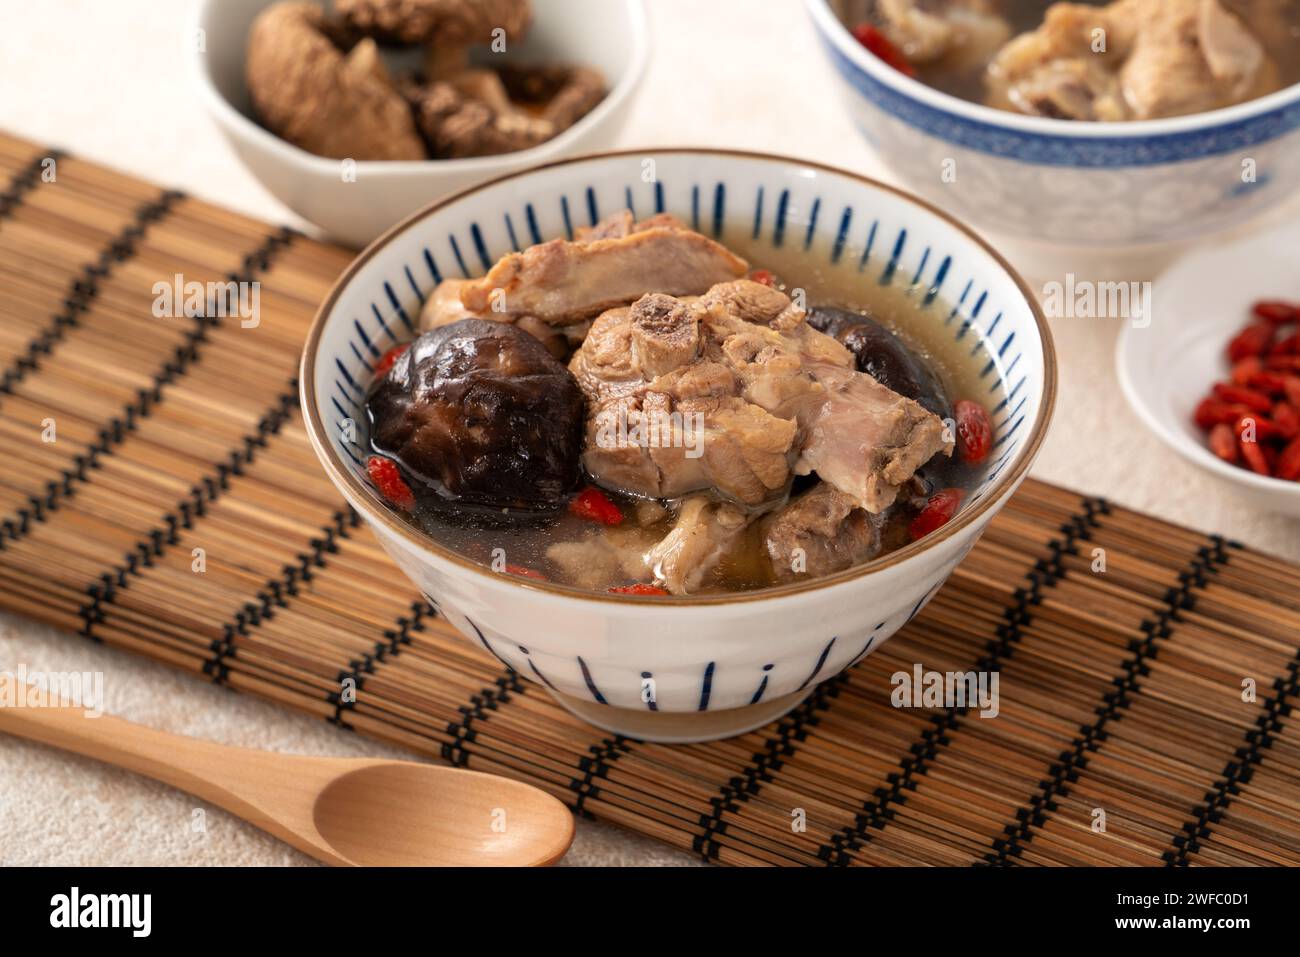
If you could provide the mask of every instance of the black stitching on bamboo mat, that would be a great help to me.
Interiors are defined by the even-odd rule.
[[[14,175],[5,191],[0,194],[0,220],[6,218],[21,205],[27,195],[35,186],[44,181],[42,174],[46,160],[60,160],[65,154],[60,149],[51,149],[41,155],[34,157],[27,166]]]
[[[135,256],[138,240],[143,237],[151,224],[165,217],[182,194],[175,191],[163,191],[158,198],[140,206],[132,223],[123,228],[101,252],[97,261],[83,266],[80,276],[72,281],[63,302],[63,309],[52,317],[49,324],[28,345],[24,354],[19,356],[0,378],[0,393],[11,393],[14,386],[25,378],[28,373],[38,368],[41,355],[48,355],[55,344],[62,339],[67,329],[78,325],[82,315],[99,292],[99,282],[110,275],[117,266]]]
[[[100,575],[98,581],[87,588],[88,603],[78,610],[83,622],[80,634],[97,642],[101,640],[94,632],[94,626],[105,619],[103,607],[114,602],[120,591],[129,587],[130,576],[141,574],[141,567],[152,567],[154,559],[162,556],[167,546],[177,545],[181,529],[192,529],[196,517],[204,516],[208,505],[216,501],[229,487],[229,475],[241,473],[243,467],[253,463],[260,449],[267,446],[269,438],[276,435],[298,405],[297,379],[292,379],[288,388],[260,420],[254,432],[243,439],[240,448],[232,450],[225,461],[218,463],[216,477],[206,477],[193,487],[189,496],[162,517],[162,525],[151,531],[126,554],[121,565]]]
[[[573,811],[588,820],[596,817],[584,806],[588,798],[595,799],[599,797],[601,788],[594,781],[598,778],[603,779],[607,778],[611,765],[623,755],[631,752],[633,742],[620,734],[588,747],[588,755],[580,756],[578,760],[577,769],[583,776],[571,779],[568,785],[577,795]]]
[[[345,680],[351,678],[355,683],[355,690],[359,692],[363,688],[366,675],[375,674],[375,662],[383,662],[400,654],[401,648],[411,642],[410,631],[425,631],[424,618],[436,616],[437,610],[430,602],[416,601],[410,605],[411,617],[402,616],[397,619],[395,628],[384,630],[384,638],[377,642],[371,652],[349,662],[347,667],[339,671],[336,679],[341,687]],[[326,720],[346,730],[355,731],[354,727],[343,720],[343,712],[355,708],[355,700],[345,701],[341,691],[327,693],[326,700],[334,706],[334,714]]]
[[[887,786],[877,788],[855,817],[854,823],[843,828],[818,850],[817,856],[831,866],[844,866],[851,862],[851,854],[871,839],[870,830],[882,830],[894,815],[892,804],[906,804],[905,791],[916,790],[916,778],[923,775],[959,726],[958,719],[968,711],[968,707],[952,707],[930,718],[931,725],[909,749],[910,755],[902,760],[899,770],[886,776]],[[1032,621],[1030,607],[1041,603],[1042,588],[1054,586],[1066,573],[1062,560],[1063,554],[1076,554],[1075,540],[1088,540],[1092,528],[1098,527],[1096,515],[1109,513],[1109,504],[1101,498],[1083,498],[1081,502],[1082,511],[1059,527],[1062,538],[1049,541],[1050,557],[1037,559],[1026,576],[1030,587],[1016,589],[1013,603],[1004,610],[1005,622],[996,628],[997,638],[986,645],[986,653],[972,666],[975,671],[993,671],[1003,659],[1011,657],[1021,637],[1021,629]]]
[[[1201,849],[1201,840],[1211,837],[1210,825],[1218,823],[1233,799],[1250,780],[1255,766],[1263,759],[1262,751],[1271,748],[1276,735],[1282,731],[1282,719],[1290,716],[1293,707],[1287,700],[1300,694],[1300,649],[1286,667],[1289,677],[1279,676],[1272,684],[1274,694],[1264,702],[1264,712],[1257,717],[1255,727],[1244,733],[1245,744],[1237,749],[1232,760],[1227,763],[1220,777],[1204,795],[1203,802],[1192,809],[1193,816],[1172,839],[1173,847],[1162,854],[1162,860],[1169,866],[1186,866],[1188,857]]]
[[[314,575],[313,569],[323,569],[326,565],[325,554],[338,553],[338,541],[351,538],[349,530],[361,526],[361,517],[348,505],[344,510],[333,512],[331,523],[321,528],[320,536],[309,540],[309,551],[299,553],[297,564],[285,565],[279,578],[269,580],[255,596],[234,613],[233,620],[223,626],[223,636],[210,642],[212,657],[203,663],[202,672],[212,678],[214,684],[224,684],[229,675],[225,660],[236,657],[235,635],[249,635],[250,629],[275,616],[275,609],[288,607],[288,596],[297,596],[299,583],[310,583]],[[229,474],[222,474],[220,488],[225,489]]]
[[[819,722],[819,714],[830,707],[830,699],[838,696],[840,687],[848,680],[846,674],[840,673],[817,686],[809,697],[791,712],[777,720],[773,736],[767,739],[762,750],[754,753],[750,762],[739,775],[733,776],[709,802],[713,811],[700,815],[701,833],[692,838],[692,850],[707,860],[717,860],[721,847],[714,836],[726,833],[728,822],[722,819],[725,813],[738,811],[741,805],[760,792],[762,784],[774,781],[775,776]]]
[[[1039,789],[1016,813],[1016,823],[1004,825],[1004,837],[993,840],[993,849],[985,855],[984,864],[1002,865],[1021,853],[1023,844],[1031,842],[1034,836],[1032,828],[1042,826],[1051,812],[1058,810],[1054,799],[1069,795],[1069,784],[1076,783],[1088,764],[1087,752],[1096,752],[1108,738],[1107,724],[1122,720],[1124,710],[1141,689],[1137,679],[1149,674],[1148,662],[1158,655],[1157,639],[1170,637],[1173,623],[1181,620],[1179,612],[1195,607],[1195,590],[1206,586],[1206,575],[1227,559],[1222,537],[1212,535],[1208,544],[1198,549],[1196,555],[1178,576],[1179,585],[1168,588],[1164,597],[1166,607],[1140,624],[1145,638],[1132,640],[1128,647],[1133,656],[1123,663],[1124,673],[1112,679],[1113,689],[1106,692],[1094,712],[1098,718],[1079,729],[1079,734],[1048,768],[1049,777],[1040,782]]]
[[[99,430],[97,439],[84,454],[76,456],[72,467],[61,472],[60,479],[47,482],[44,496],[30,496],[27,507],[19,509],[14,516],[0,521],[0,550],[4,547],[5,538],[15,541],[28,535],[33,521],[42,522],[49,511],[56,510],[62,500],[74,496],[77,483],[86,481],[87,469],[97,467],[99,458],[112,452],[136,426],[138,419],[147,417],[155,406],[164,401],[163,388],[185,373],[199,358],[199,347],[207,338],[208,329],[220,320],[216,317],[195,316],[195,325],[175,349],[172,357],[153,375],[151,387],[138,390],[136,399],[125,406],[121,416],[112,418]],[[235,282],[251,282],[256,269],[268,269],[276,251],[288,245],[297,234],[287,226],[264,238],[255,250],[244,257],[245,272],[229,274],[228,279]]]
[[[488,712],[495,711],[510,701],[513,694],[525,694],[528,688],[513,669],[507,668],[490,686],[471,696],[469,703],[458,708],[461,720],[449,722],[445,730],[452,741],[441,745],[441,756],[454,765],[467,768],[472,754],[464,745],[474,743],[478,734],[474,723],[490,718]]]

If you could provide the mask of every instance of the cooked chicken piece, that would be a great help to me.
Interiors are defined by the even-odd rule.
[[[561,569],[567,582],[584,588],[604,590],[610,583],[622,580],[643,581],[651,575],[646,555],[660,541],[654,533],[635,527],[613,527],[603,529],[586,538],[576,541],[554,543],[546,549],[546,557]]]
[[[482,279],[470,281],[462,289],[462,302],[472,312],[485,312],[495,300],[507,315],[529,315],[561,327],[593,317],[608,309],[627,304],[651,291],[678,295],[700,294],[716,283],[744,275],[748,265],[715,241],[673,223],[640,224],[630,234],[579,241],[554,240],[502,257]]]
[[[478,318],[512,323],[541,341],[552,355],[562,361],[567,361],[575,349],[580,345],[591,325],[586,322],[558,329],[529,316],[514,317],[490,311],[482,315],[471,312],[465,308],[460,298],[460,291],[467,280],[445,279],[437,286],[422,307],[418,325],[421,333],[466,318]]]
[[[421,333],[466,318],[492,318],[492,313],[482,314],[474,313],[464,307],[460,298],[460,291],[466,280],[446,279],[437,285],[423,305],[418,323]]]
[[[878,0],[877,5],[885,33],[899,48],[909,62],[917,64],[941,64],[947,69],[958,69],[984,63],[1007,41],[1011,31],[1006,21],[995,13],[994,4],[986,0]]]
[[[698,322],[690,306],[671,296],[654,293],[640,298],[631,311],[631,343],[632,361],[644,377],[649,378],[665,375],[694,360],[698,352],[699,344]]]
[[[637,524],[643,528],[654,525],[668,518],[671,513],[667,507],[656,501],[646,499],[636,501],[633,507],[634,515]]]
[[[795,471],[799,474],[815,472],[821,479],[850,496],[857,505],[876,514],[892,504],[902,486],[937,452],[951,453],[953,440],[945,437],[944,423],[914,400],[904,398],[866,375],[822,362],[811,371],[827,393],[811,415],[808,431]]]
[[[647,553],[646,561],[654,576],[671,594],[689,594],[697,590],[707,575],[714,570],[730,549],[738,543],[752,516],[729,504],[712,502],[705,496],[694,496],[683,501],[673,529]]]
[[[784,292],[747,280],[717,284],[692,303],[661,294],[645,295],[630,308],[612,310],[599,317],[569,366],[589,402],[584,468],[601,484],[645,497],[670,497],[708,489],[754,510],[782,498],[794,472],[813,471],[874,513],[886,508],[915,469],[938,452],[951,450],[939,418],[856,370],[852,354],[831,337],[812,328]],[[663,440],[663,423],[690,433]]]
[[[625,209],[618,213],[599,222],[593,226],[587,227],[578,227],[574,232],[574,241],[582,243],[591,242],[598,239],[611,239],[625,237],[635,230],[636,222],[631,210]]]
[[[1143,119],[1208,111],[1256,97],[1277,88],[1276,69],[1257,39],[1238,18],[1226,11],[1217,0],[1203,0],[1173,4],[1158,4],[1156,0],[1142,0],[1146,10],[1160,10],[1147,14],[1146,28],[1140,30],[1132,52],[1121,70],[1121,78],[1134,118]]]
[[[762,530],[765,549],[770,559],[774,576],[779,580],[786,581],[829,574],[875,557],[880,551],[883,514],[874,515],[856,506],[853,499],[822,481],[763,520]]]
[[[649,389],[636,395],[612,396],[597,404],[589,419],[583,465],[596,481],[605,486],[656,498],[670,498],[709,488],[754,508],[780,495],[790,480],[790,461],[798,427],[792,420],[780,419],[736,396],[685,398]],[[627,442],[619,442],[622,434],[629,436]],[[680,427],[682,435],[673,434]]]
[[[1093,120],[1151,119],[1211,110],[1256,97],[1277,88],[1277,70],[1258,40],[1243,23],[1216,0],[1120,0],[1103,7],[1058,2],[1047,9],[1042,27],[1011,40],[990,64],[988,75],[989,105],[1026,113],[1061,118]]]
[[[1100,120],[1126,119],[1128,111],[1118,77],[1118,66],[1128,55],[1138,26],[1114,8],[1072,3],[1055,3],[1046,10],[1041,27],[1012,39],[993,60],[988,69],[989,104],[1000,108],[1056,118]]]

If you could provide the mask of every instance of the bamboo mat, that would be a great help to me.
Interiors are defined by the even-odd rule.
[[[1040,482],[1028,481],[927,609],[897,637],[774,725],[732,740],[691,746],[650,745],[612,736],[580,724],[548,696],[457,636],[403,579],[322,474],[304,432],[293,375],[311,314],[351,254],[15,138],[0,140],[0,606],[305,711],[339,726],[463,766],[531,781],[589,814],[727,864],[1142,865],[1300,864],[1300,735],[1291,716],[1300,678],[1300,567]],[[936,671],[999,671],[1001,715],[891,707],[889,676],[919,664]],[[252,279],[261,283],[261,324],[248,330],[234,320],[154,318],[152,285],[181,273],[186,280]],[[336,692],[343,677],[358,678],[358,701],[341,704]],[[1257,699],[1243,702],[1243,679],[1256,683]],[[51,418],[57,441],[41,440]],[[54,182],[41,175],[55,157]],[[192,570],[201,547],[207,568]]]

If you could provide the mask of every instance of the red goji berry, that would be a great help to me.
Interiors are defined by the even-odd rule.
[[[1262,358],[1257,356],[1251,356],[1241,360],[1233,365],[1231,375],[1232,382],[1237,385],[1248,385],[1251,376],[1264,370],[1264,363]]]
[[[648,596],[665,596],[670,594],[667,590],[655,585],[643,583],[636,583],[631,585],[615,586],[608,589],[608,593]]]
[[[409,343],[395,346],[384,353],[377,361],[375,365],[373,374],[375,379],[382,378],[391,368],[396,361],[409,347]]]
[[[916,75],[916,71],[899,48],[877,27],[868,23],[861,23],[852,29],[852,35],[864,48],[890,66],[910,77]]]
[[[1213,387],[1214,395],[1226,403],[1244,405],[1255,411],[1265,412],[1271,410],[1273,402],[1268,395],[1250,388],[1224,383],[1216,383]]]
[[[533,569],[524,566],[512,564],[506,564],[503,569],[508,573],[543,581],[549,580],[545,575]]]
[[[1284,381],[1283,386],[1283,390],[1288,402],[1300,412],[1300,376],[1287,376]]]
[[[1252,374],[1249,378],[1248,384],[1250,388],[1274,396],[1281,396],[1284,392],[1286,375],[1276,370],[1262,370]]]
[[[988,455],[992,447],[993,433],[992,426],[987,413],[982,406],[970,400],[963,399],[956,402],[954,408],[959,451],[963,460],[969,463],[976,464],[984,460]]]
[[[1208,439],[1209,449],[1219,458],[1231,464],[1235,464],[1239,458],[1236,440],[1230,427],[1225,423],[1218,423],[1210,431]]]
[[[1269,348],[1268,353],[1271,356],[1284,355],[1295,355],[1300,354],[1300,333],[1294,333],[1274,342]]]
[[[1290,440],[1300,435],[1300,411],[1287,402],[1278,402],[1272,410],[1272,420],[1277,427],[1282,438]]]
[[[1257,301],[1252,308],[1254,315],[1269,322],[1277,324],[1283,324],[1297,321],[1300,317],[1300,311],[1295,304],[1278,300]]]
[[[776,283],[775,276],[771,271],[764,269],[756,269],[751,271],[748,278],[752,281],[771,287],[775,287]]]
[[[1276,463],[1275,472],[1276,477],[1292,481],[1300,481],[1300,438],[1292,440],[1281,452]]]
[[[371,455],[367,461],[367,471],[372,481],[382,496],[399,509],[408,511],[415,507],[414,495],[410,487],[402,477],[399,468],[393,460],[383,456]]]
[[[919,512],[909,524],[909,532],[913,540],[919,539],[941,527],[949,521],[960,507],[964,494],[962,490],[955,488],[946,488],[931,495]]]
[[[1204,399],[1197,405],[1193,418],[1196,424],[1203,429],[1208,429],[1218,423],[1232,424],[1245,413],[1252,411],[1248,406],[1227,403],[1215,397],[1211,396]]]
[[[1243,441],[1258,443],[1268,441],[1282,436],[1280,429],[1272,420],[1252,412],[1239,418],[1233,427],[1234,434]]]
[[[1239,449],[1243,459],[1252,471],[1265,476],[1270,475],[1271,472],[1262,448],[1258,442],[1248,441],[1243,440],[1238,443]]]
[[[622,523],[624,516],[616,504],[597,488],[589,486],[575,496],[569,503],[568,510],[577,517],[598,522],[607,526],[615,526]]]
[[[1229,359],[1234,363],[1250,356],[1259,356],[1265,353],[1273,341],[1274,330],[1272,325],[1265,323],[1256,323],[1246,327],[1230,341],[1227,351]]]

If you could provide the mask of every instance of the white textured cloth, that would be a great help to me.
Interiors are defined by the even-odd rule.
[[[190,90],[185,59],[193,0],[0,0],[0,127],[271,221],[298,223],[240,167]],[[625,145],[714,145],[794,154],[889,179],[842,113],[828,72],[799,0],[710,0],[650,0],[655,54],[623,136]],[[137,776],[0,735],[0,864],[298,864],[308,859],[256,829],[209,809],[206,834],[196,835],[189,826],[197,800]],[[1220,531],[1263,549],[1300,559],[1300,523],[1258,512],[1160,446],[1132,416],[1114,380],[1113,355],[1117,322],[1069,319],[1055,324],[1062,381],[1055,420],[1034,475],[1201,528]],[[403,753],[252,698],[229,693],[162,666],[9,616],[0,616],[0,669],[104,671],[108,711],[160,728],[234,744],[298,753],[399,756]],[[568,864],[690,864],[693,858],[613,827],[580,822]]]

